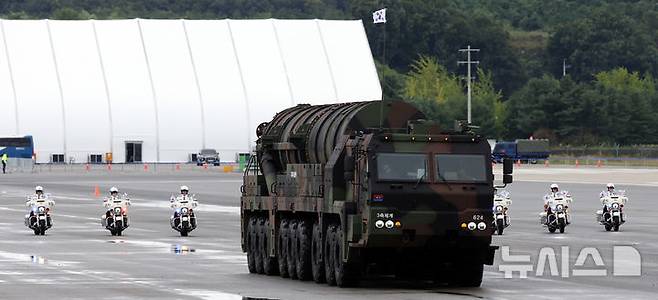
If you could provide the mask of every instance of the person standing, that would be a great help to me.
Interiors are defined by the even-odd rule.
[[[7,153],[4,153],[1,158],[2,164],[2,169],[4,175],[6,172],[6,167],[8,159],[8,157]]]

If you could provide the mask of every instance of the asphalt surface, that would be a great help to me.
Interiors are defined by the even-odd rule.
[[[511,255],[530,255],[530,263],[509,262],[505,264],[498,250],[495,266],[486,266],[482,288],[436,288],[422,283],[398,281],[388,278],[371,278],[356,288],[345,289],[248,273],[245,255],[240,251],[239,211],[238,206],[241,175],[221,173],[215,169],[196,171],[129,172],[77,171],[0,175],[0,299],[19,299],[39,297],[54,299],[243,299],[256,298],[289,299],[435,299],[439,298],[462,299],[478,298],[493,299],[619,298],[654,299],[658,296],[658,216],[658,170],[526,168],[517,169],[516,182],[508,188],[513,198],[511,209],[512,224],[503,235],[494,237],[494,244],[509,247]],[[553,179],[573,194],[573,221],[564,234],[551,234],[539,224],[538,215],[543,203],[541,198]],[[608,232],[594,221],[594,213],[599,206],[597,195],[607,181],[623,182],[630,198],[627,208],[628,221],[619,232]],[[93,194],[97,185],[104,195],[113,184],[130,195],[133,204],[130,208],[131,224],[122,237],[114,237],[100,225],[100,216],[103,212],[102,201]],[[169,196],[183,184],[190,186],[200,202],[197,212],[198,228],[187,237],[181,237],[169,227]],[[54,226],[43,236],[35,236],[23,223],[25,197],[39,183],[57,201],[53,212]],[[640,276],[613,276],[613,246],[632,246],[642,257]],[[554,250],[557,274],[550,276],[550,262],[546,262],[543,276],[537,276],[539,253],[545,246]],[[600,254],[604,266],[596,266],[594,257],[589,257],[581,267],[575,265],[581,249],[592,247]],[[520,278],[518,271],[506,279],[501,265],[528,265],[531,269],[526,278]],[[606,276],[577,276],[576,269],[606,270]],[[562,247],[568,247],[568,260],[562,254]],[[628,266],[633,261],[620,261]]]

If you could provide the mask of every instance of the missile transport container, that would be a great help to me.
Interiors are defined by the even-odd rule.
[[[350,286],[367,274],[392,274],[404,278],[419,278],[463,286],[480,286],[484,264],[492,265],[496,247],[491,245],[493,196],[495,190],[490,147],[486,139],[474,133],[466,126],[447,131],[424,119],[424,115],[410,104],[401,101],[387,102],[374,101],[325,105],[299,105],[277,113],[270,122],[261,124],[257,129],[257,146],[244,173],[241,191],[241,218],[242,250],[247,253],[249,272],[327,283],[331,285]],[[511,161],[505,161],[503,183],[511,183]]]

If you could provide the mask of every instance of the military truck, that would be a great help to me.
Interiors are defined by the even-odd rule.
[[[402,278],[421,278],[463,286],[480,286],[484,264],[492,265],[496,247],[491,245],[494,184],[490,147],[486,139],[472,132],[468,126],[462,126],[456,130],[443,130],[435,124],[424,120],[425,116],[410,104],[400,101],[374,101],[326,105],[298,105],[276,114],[271,122],[261,124],[257,129],[257,145],[243,176],[241,203],[242,250],[247,254],[249,272],[308,280],[344,287],[355,285],[363,276],[371,274],[393,274]],[[512,183],[512,161],[505,161],[503,183]]]

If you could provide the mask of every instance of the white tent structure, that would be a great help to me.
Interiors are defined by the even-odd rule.
[[[87,162],[90,155],[112,153],[112,162],[140,161],[149,162],[182,162],[203,148],[216,148],[224,162],[234,160],[237,152],[248,152],[255,142],[255,126],[271,119],[277,111],[302,103],[319,104],[381,99],[382,92],[362,21],[298,20],[135,20],[56,21],[52,20],[0,20],[0,136],[33,135],[37,162],[50,162],[53,154],[65,155],[66,161]]]

